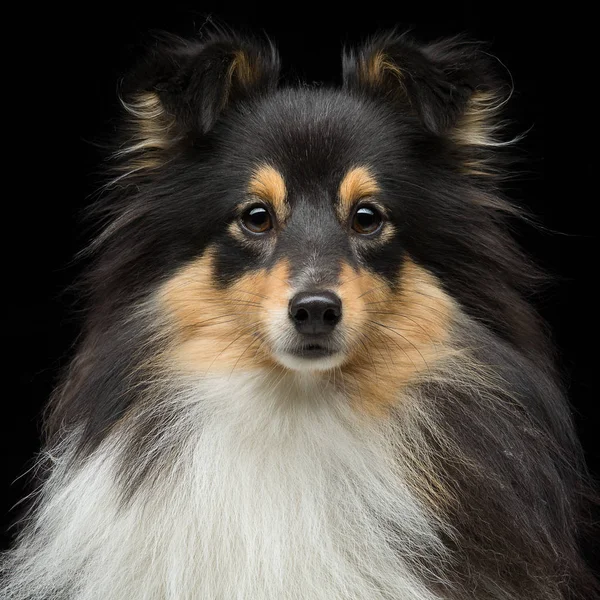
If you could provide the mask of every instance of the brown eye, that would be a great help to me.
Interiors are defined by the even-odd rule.
[[[264,233],[272,229],[272,220],[269,211],[263,206],[254,206],[244,211],[241,217],[241,221],[244,227],[251,232],[257,234]]]
[[[373,207],[369,206],[361,206],[355,212],[352,223],[352,228],[358,233],[364,235],[372,234],[379,230],[382,224],[383,219],[379,211]]]

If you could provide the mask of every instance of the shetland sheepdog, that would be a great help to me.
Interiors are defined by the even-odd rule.
[[[566,399],[555,372],[552,347],[527,297],[539,275],[508,234],[509,224],[519,213],[500,193],[504,154],[500,114],[510,94],[487,52],[460,37],[424,44],[397,32],[379,35],[343,55],[343,84],[337,87],[281,84],[278,54],[272,43],[221,32],[195,40],[167,39],[156,45],[122,84],[124,123],[115,155],[117,169],[95,211],[101,224],[85,279],[87,315],[76,353],[48,408],[46,442],[35,499],[12,549],[3,556],[1,594],[9,600],[555,600],[590,597],[595,584],[578,545],[585,468]]]

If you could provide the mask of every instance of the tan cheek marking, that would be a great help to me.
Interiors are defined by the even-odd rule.
[[[289,283],[290,265],[286,258],[280,261],[269,271],[264,274],[264,284],[262,292],[266,297],[262,300],[263,312],[263,317],[266,321],[273,312],[282,310],[287,311],[289,299],[292,294],[292,289]]]
[[[228,288],[222,289],[214,284],[214,260],[210,250],[200,259],[184,267],[162,287],[159,293],[159,302],[165,313],[170,327],[170,342],[166,360],[171,367],[187,373],[225,372],[271,368],[273,364],[264,340],[269,311],[282,302],[287,293],[287,283],[288,264],[280,263],[269,273],[263,269],[244,276]]]
[[[348,331],[351,337],[359,336],[365,327],[369,315],[365,312],[368,303],[381,301],[385,296],[387,287],[383,279],[365,269],[354,270],[347,264],[343,264],[340,273],[340,284],[335,291],[342,300],[343,314],[343,325]]]
[[[350,338],[356,340],[354,350],[348,362],[342,368],[342,372],[348,376],[348,388],[357,407],[370,414],[386,414],[399,400],[402,388],[417,380],[428,371],[431,366],[452,352],[449,346],[450,329],[456,309],[454,303],[443,291],[434,277],[408,258],[402,268],[399,289],[394,293],[383,279],[366,271],[356,272],[349,267],[342,270],[341,284],[338,291],[343,300],[345,324],[349,327]]]
[[[284,223],[287,219],[289,215],[289,206],[286,200],[287,192],[285,182],[282,174],[271,165],[263,165],[255,170],[249,183],[248,190],[249,194],[257,196],[263,200],[270,203],[274,208],[278,221]]]
[[[342,376],[335,381],[343,394],[349,396],[356,410],[374,418],[384,418],[400,401],[402,388],[426,371],[425,359],[430,367],[445,354],[444,346],[448,341],[451,316],[454,309],[452,301],[445,296],[432,276],[409,259],[403,267],[401,290],[394,294],[384,279],[364,269],[356,271],[346,265],[342,268],[338,293],[343,299],[344,321],[352,337],[358,336],[355,350],[348,363],[341,368]],[[417,497],[436,511],[453,503],[454,499],[437,473],[432,460],[410,433],[414,431],[408,421],[415,413],[411,405],[405,413],[405,431],[409,432],[404,445],[412,450],[404,452],[407,481]],[[370,322],[372,320],[397,329],[405,339]]]
[[[358,166],[351,169],[347,172],[342,181],[339,188],[339,200],[336,208],[339,219],[344,223],[349,217],[352,209],[357,201],[364,197],[376,195],[381,191],[373,175],[367,167],[363,166]]]

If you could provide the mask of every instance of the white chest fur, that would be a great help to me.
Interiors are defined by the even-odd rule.
[[[436,596],[426,590],[406,559],[440,550],[430,522],[404,482],[391,424],[358,417],[343,397],[337,397],[308,380],[269,382],[262,376],[238,376],[194,385],[164,402],[179,404],[179,416],[163,423],[164,434],[153,452],[170,452],[169,458],[124,506],[115,473],[119,455],[128,441],[128,431],[112,436],[78,473],[62,473],[60,458],[45,490],[37,520],[38,531],[21,544],[20,583],[38,591],[35,600],[45,598],[49,582],[72,590],[68,600],[436,600]],[[389,522],[395,524],[394,544],[390,542]]]

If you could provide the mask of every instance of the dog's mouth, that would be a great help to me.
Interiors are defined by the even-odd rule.
[[[326,370],[338,367],[345,361],[345,354],[341,346],[333,340],[327,339],[304,340],[298,340],[295,344],[289,345],[283,351],[277,352],[276,356],[279,362],[285,366],[293,370],[307,371],[317,371]]]
[[[317,343],[306,343],[298,346],[290,350],[290,354],[300,358],[315,359],[331,356],[339,351],[327,344]]]

